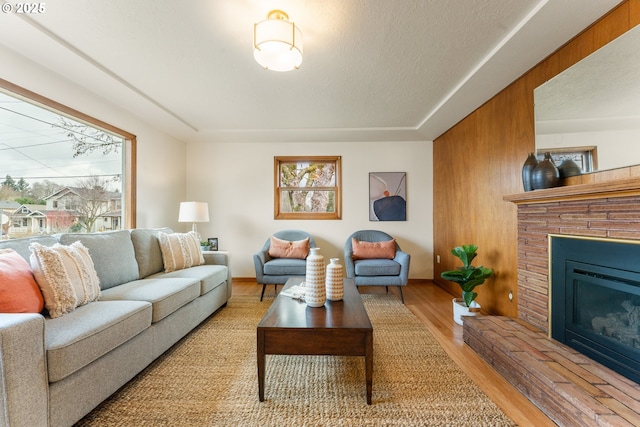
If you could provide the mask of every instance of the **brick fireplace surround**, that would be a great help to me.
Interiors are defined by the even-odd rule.
[[[640,240],[640,179],[636,178],[606,183],[595,183],[541,190],[508,196],[503,199],[518,204],[518,319],[495,316],[482,316],[464,319],[464,340],[471,347],[554,421],[563,426],[640,426],[640,385],[620,375],[559,342],[548,337],[549,325],[549,274],[548,235],[553,234],[636,240]]]

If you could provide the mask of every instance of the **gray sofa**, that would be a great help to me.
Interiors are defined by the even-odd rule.
[[[135,229],[103,233],[81,234],[66,234],[0,242],[0,248],[12,248],[29,261],[29,245],[34,241],[49,247],[56,243],[69,244],[78,240],[88,248],[100,281],[101,295],[99,300],[79,307],[64,316],[53,319],[39,314],[0,314],[0,426],[71,426],[116,391],[205,319],[226,304],[231,295],[232,285],[228,256],[220,252],[204,252],[205,265],[164,273],[161,251],[157,236],[159,231],[172,232],[167,229]]]

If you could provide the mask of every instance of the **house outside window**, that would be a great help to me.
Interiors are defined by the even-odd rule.
[[[17,198],[33,200],[29,204],[44,204],[47,198],[64,188],[85,189],[104,193],[105,200],[91,200],[94,209],[88,210],[88,193],[82,191],[79,197],[65,197],[49,200],[46,207],[37,208],[44,217],[44,224],[39,228],[47,233],[70,231],[81,232],[97,231],[93,224],[109,224],[109,228],[135,228],[135,173],[136,139],[134,135],[1,79],[0,80],[0,166],[1,170],[8,175],[0,177],[3,186],[8,184],[14,192],[14,198],[5,197],[8,202]],[[36,227],[36,221],[30,228],[23,218],[13,218],[14,230],[10,226],[7,235],[14,237],[27,237]],[[99,222],[93,221],[94,217],[103,219]],[[33,164],[29,164],[24,159],[31,159]]]

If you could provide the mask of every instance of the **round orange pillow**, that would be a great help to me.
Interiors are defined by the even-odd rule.
[[[18,253],[11,249],[0,250],[0,313],[40,313],[44,307],[44,301],[43,296],[31,270],[30,266]]]

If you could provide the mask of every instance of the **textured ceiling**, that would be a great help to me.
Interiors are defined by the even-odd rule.
[[[58,0],[46,3],[45,14],[4,14],[0,16],[0,44],[63,76],[183,141],[322,141],[429,140],[434,139],[617,4],[619,0],[287,0]],[[265,71],[254,61],[251,48],[253,23],[264,19],[270,9],[283,9],[304,33],[304,59],[300,69],[285,73]]]
[[[539,87],[535,89],[537,131],[545,133],[577,132],[593,128],[602,130],[609,129],[640,129],[640,50],[640,25],[619,37]]]

